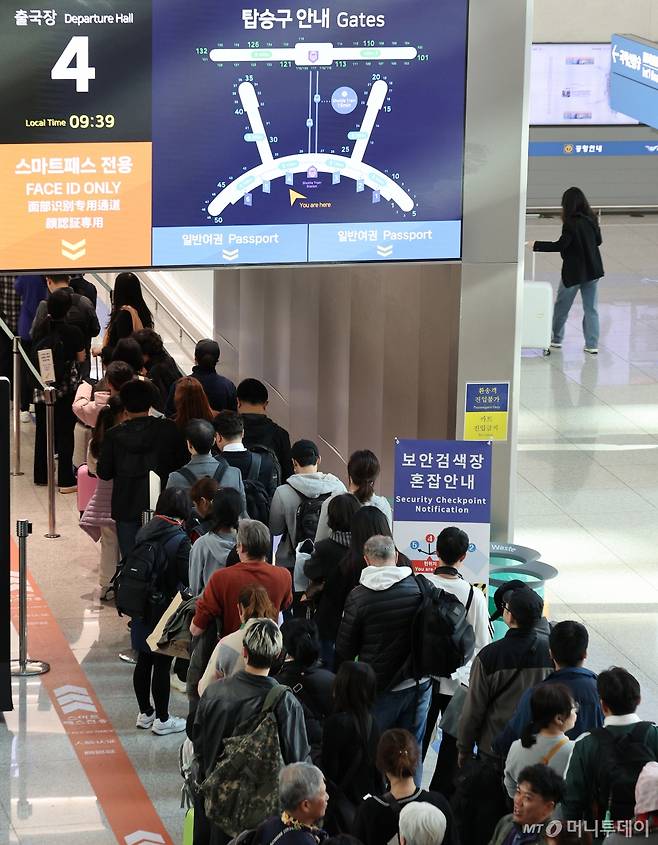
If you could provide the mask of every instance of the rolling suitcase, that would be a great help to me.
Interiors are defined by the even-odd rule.
[[[524,285],[523,304],[522,333],[521,348],[541,349],[545,355],[549,355],[551,337],[553,306],[553,292],[551,284],[547,282],[526,281]]]
[[[82,514],[85,510],[96,489],[98,480],[96,476],[90,475],[86,463],[78,468],[77,481],[77,504],[79,512]]]

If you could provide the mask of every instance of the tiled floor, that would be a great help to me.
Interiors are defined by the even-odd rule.
[[[559,577],[547,586],[552,619],[580,618],[588,625],[591,637],[589,664],[595,669],[622,663],[637,675],[643,687],[642,715],[654,719],[658,713],[658,386],[658,225],[656,218],[605,218],[603,233],[607,276],[600,286],[602,334],[598,358],[583,353],[579,306],[574,306],[563,349],[545,359],[530,353],[523,358],[515,541],[542,550],[544,559],[559,568]],[[96,548],[78,529],[74,497],[58,496],[59,540],[46,540],[47,517],[45,493],[32,487],[29,472],[31,425],[24,425],[27,476],[14,479],[13,518],[30,517],[35,527],[29,542],[29,566],[72,650],[104,708],[175,845],[181,842],[182,819],[176,753],[181,737],[157,737],[134,730],[135,706],[129,666],[117,660],[117,652],[128,643],[125,621],[98,601]],[[17,709],[0,729],[0,766],[10,776],[0,779],[0,845],[109,845],[117,840],[81,766],[50,699],[39,679],[15,684]],[[558,237],[559,222],[532,220],[528,227],[528,238]],[[553,256],[540,255],[536,276],[556,282],[560,263]],[[185,700],[174,692],[171,709],[184,714]],[[47,660],[49,653],[32,655]]]
[[[601,336],[599,356],[584,354],[581,326],[582,310],[578,300],[570,315],[563,348],[545,359],[535,355],[523,359],[515,541],[542,550],[544,559],[557,567],[561,575],[547,589],[553,619],[579,618],[590,628],[590,666],[598,670],[614,663],[626,666],[638,676],[643,688],[642,713],[649,719],[658,715],[658,421],[658,218],[604,217],[602,250],[607,275],[599,286]],[[537,254],[536,278],[557,283],[561,259],[553,254]],[[527,239],[551,239],[559,236],[559,220],[533,220],[528,223]]]

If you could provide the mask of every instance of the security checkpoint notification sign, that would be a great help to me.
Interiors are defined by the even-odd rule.
[[[416,572],[432,572],[439,564],[436,552],[436,538],[443,529],[450,526],[461,528],[468,534],[470,543],[463,569],[464,578],[474,584],[487,586],[489,574],[492,442],[484,442],[395,439],[394,536],[398,549],[410,558]]]

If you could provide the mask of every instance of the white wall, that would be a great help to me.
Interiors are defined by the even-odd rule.
[[[658,0],[535,0],[533,41],[560,42],[585,42],[608,41],[614,32],[635,34],[658,42]]]
[[[189,323],[198,337],[213,337],[213,301],[214,273],[212,269],[206,270],[200,270],[147,271],[146,275],[155,283],[163,295],[165,300],[174,305],[185,317],[185,322]]]

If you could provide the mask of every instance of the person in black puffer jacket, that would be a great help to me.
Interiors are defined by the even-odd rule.
[[[394,727],[405,728],[415,736],[417,742],[422,745],[431,693],[429,678],[419,679],[418,685],[409,673],[408,660],[412,645],[411,640],[413,618],[421,603],[421,593],[411,568],[397,565],[397,553],[393,538],[377,534],[365,543],[363,553],[367,565],[362,571],[359,584],[348,596],[336,643],[337,664],[356,658],[371,665],[377,677],[377,697],[373,711],[381,731]],[[422,773],[422,765],[419,765],[416,775],[418,786]]]
[[[281,629],[285,651],[288,656],[276,678],[278,682],[291,688],[303,707],[308,740],[311,747],[311,757],[314,763],[319,764],[322,742],[322,729],[324,720],[333,708],[333,688],[335,677],[333,673],[323,668],[319,661],[320,645],[317,628],[313,621],[302,619],[291,619],[284,623]]]

